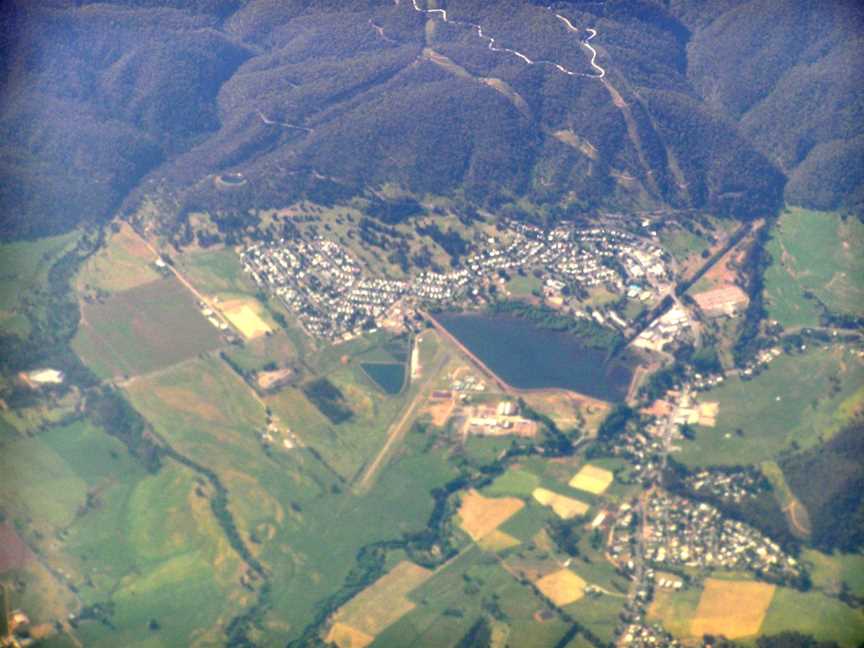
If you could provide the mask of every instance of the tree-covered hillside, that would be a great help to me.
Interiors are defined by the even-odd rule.
[[[861,14],[852,0],[831,3],[658,0],[541,3],[525,1],[448,0],[448,23],[403,1],[145,0],[12,0],[0,8],[0,82],[0,236],[11,238],[63,231],[80,221],[105,219],[118,209],[131,213],[146,198],[159,197],[169,209],[164,226],[192,207],[241,213],[251,207],[278,207],[303,196],[325,201],[395,184],[416,195],[451,194],[493,208],[525,198],[558,214],[573,215],[600,209],[696,208],[746,219],[774,211],[784,198],[823,209],[861,208],[862,99],[855,87],[861,65]],[[228,188],[213,178],[226,172],[241,173],[247,183]],[[495,39],[494,48],[471,24]]]

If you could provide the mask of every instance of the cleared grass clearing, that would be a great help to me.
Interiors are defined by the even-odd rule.
[[[373,637],[392,624],[415,607],[415,603],[407,598],[408,594],[429,579],[433,572],[408,561],[401,561],[389,572],[364,590],[336,612],[333,618],[335,622],[361,634],[360,638]],[[354,644],[336,642],[342,648],[348,648]],[[345,633],[343,628],[342,633],[347,634],[350,641],[358,639],[349,632]],[[332,628],[326,640],[335,641]]]
[[[695,614],[690,625],[690,634],[699,637],[705,634],[720,635],[733,639],[754,636],[759,633],[776,589],[774,585],[755,581],[724,580],[710,578],[705,581],[705,585]]]
[[[610,485],[614,480],[614,475],[611,471],[589,464],[585,464],[579,471],[569,482],[570,487],[585,491],[597,495],[602,494]]]
[[[459,512],[460,525],[473,540],[477,541],[493,531],[525,506],[524,502],[520,499],[510,497],[500,498],[486,498],[476,491],[472,489],[462,496]]]
[[[594,434],[610,408],[609,404],[589,397],[571,392],[556,390],[543,391],[526,393],[523,398],[531,408],[550,417],[560,429],[567,430],[577,426],[582,426],[590,436]]]
[[[532,492],[532,496],[542,505],[550,507],[559,518],[568,519],[584,515],[590,509],[589,505],[579,500],[558,494],[544,488],[537,488]]]
[[[547,575],[535,582],[538,589],[559,608],[575,602],[583,597],[586,583],[579,575],[568,569],[562,569]]]
[[[790,208],[781,215],[768,246],[773,262],[766,272],[765,278],[769,317],[777,320],[786,327],[813,326],[819,323],[819,310],[814,301],[805,297],[806,292],[812,293],[832,311],[860,315],[864,312],[864,259],[860,252],[864,243],[864,225],[856,218],[842,219],[838,214]]]
[[[112,292],[125,291],[157,280],[161,276],[152,265],[157,256],[127,223],[120,221],[118,230],[112,234],[103,248],[86,262],[79,273],[76,282],[79,289],[97,289]]]
[[[696,439],[682,444],[682,451],[675,456],[680,461],[693,466],[713,464],[748,464],[771,460],[794,442],[805,449],[834,434],[855,410],[859,392],[864,381],[864,365],[854,352],[839,346],[810,348],[805,353],[793,355],[784,354],[774,360],[762,374],[746,382],[733,376],[704,397],[720,404],[715,428],[697,428]]]
[[[112,294],[102,302],[82,304],[82,322],[72,344],[74,350],[97,372],[108,371],[108,376],[135,375],[161,369],[204,352],[218,348],[222,343],[218,331],[199,312],[192,296],[187,289],[172,278],[158,280],[123,292]]]

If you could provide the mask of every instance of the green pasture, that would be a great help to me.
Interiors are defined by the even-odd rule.
[[[46,282],[48,272],[57,259],[74,244],[78,237],[78,232],[71,232],[67,234],[30,241],[22,241],[0,244],[0,331],[16,334],[24,338],[29,334],[30,326],[29,321],[24,312],[28,295],[41,287]]]
[[[82,321],[72,344],[73,349],[98,373],[104,377],[145,373],[166,367],[221,345],[220,333],[200,314],[192,294],[174,279],[161,279],[142,286],[111,295],[101,302],[82,305]]]
[[[455,645],[484,613],[483,609],[493,600],[499,605],[501,621],[508,626],[508,645],[535,647],[539,648],[556,644],[570,627],[557,617],[542,623],[533,618],[534,613],[547,607],[528,586],[519,583],[501,567],[496,559],[472,547],[408,596],[418,606],[380,634],[374,646],[384,647],[409,645],[434,647],[444,645]]]
[[[751,380],[729,378],[720,386],[703,395],[702,401],[719,401],[720,407],[716,428],[698,427],[695,441],[682,441],[683,451],[675,457],[688,465],[731,464],[751,464],[773,459],[780,452],[795,443],[802,448],[813,446],[823,437],[827,439],[845,422],[846,400],[859,399],[858,393],[864,380],[864,368],[852,352],[840,346],[812,348],[802,355],[782,355],[773,361],[765,371]],[[839,380],[839,391],[832,392],[832,379]],[[740,428],[744,436],[735,434]]]
[[[827,554],[811,549],[806,549],[801,556],[801,560],[810,567],[814,588],[820,589],[829,594],[838,594],[845,586],[853,596],[864,597],[864,554],[846,554],[838,552]]]
[[[781,216],[774,229],[768,248],[773,262],[766,272],[765,278],[769,317],[777,320],[787,328],[819,325],[819,311],[814,300],[805,298],[805,293],[812,293],[833,312],[860,315],[864,312],[864,260],[861,253],[864,243],[864,224],[852,217],[844,219],[837,214],[789,208]]]
[[[801,592],[787,588],[777,588],[773,599],[762,625],[760,632],[765,635],[776,634],[785,631],[796,631],[814,636],[817,640],[836,641],[843,648],[851,648],[859,645],[864,639],[864,618],[860,610],[855,610],[836,599],[828,597],[819,592]]]

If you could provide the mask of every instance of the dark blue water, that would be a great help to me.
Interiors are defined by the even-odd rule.
[[[405,365],[394,363],[361,363],[361,368],[385,393],[393,395],[398,394],[401,390],[403,386],[405,378]]]
[[[504,381],[518,389],[557,388],[572,390],[598,399],[616,402],[624,400],[633,372],[632,366],[626,361],[606,362],[607,352],[587,347],[573,334],[544,329],[527,319],[502,315],[455,314],[437,314],[436,319],[453,335]]]

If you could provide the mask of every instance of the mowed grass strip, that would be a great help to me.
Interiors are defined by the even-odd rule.
[[[357,631],[364,637],[373,637],[414,608],[415,604],[407,598],[408,594],[426,581],[434,573],[408,561],[401,561],[389,572],[364,590],[336,612],[334,619],[335,623],[327,638],[329,642],[341,637],[348,640],[344,643],[336,643],[342,648],[358,645],[350,641],[356,641],[358,637],[346,629]]]
[[[462,496],[461,506],[458,513],[461,526],[472,539],[477,541],[493,531],[517,512],[525,506],[524,502],[520,499],[511,497],[497,498],[486,498],[473,489]]]
[[[758,634],[776,589],[774,585],[755,581],[724,580],[709,578],[706,582],[696,613],[691,623],[691,635],[700,637],[706,634],[719,635],[732,639],[754,636]]]
[[[589,505],[579,500],[558,494],[545,488],[538,488],[533,491],[532,495],[540,504],[550,507],[557,516],[563,519],[570,519],[575,517],[584,515],[590,509]]]
[[[98,369],[104,366],[111,376],[144,374],[168,366],[221,346],[219,332],[200,313],[191,294],[173,278],[159,280],[125,291],[111,295],[102,302],[83,304],[81,325],[72,345],[85,362]]]
[[[597,495],[602,494],[614,480],[614,476],[611,471],[586,463],[570,481],[568,486]]]

